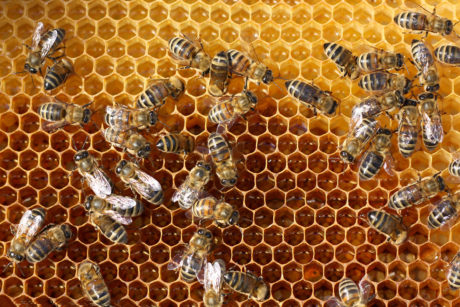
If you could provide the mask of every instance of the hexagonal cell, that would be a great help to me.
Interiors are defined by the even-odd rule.
[[[337,263],[332,263],[327,265],[326,266],[324,272],[326,278],[331,281],[334,282],[341,280],[344,275],[344,268],[341,264]]]
[[[414,281],[419,282],[423,281],[424,280],[428,277],[428,267],[423,263],[419,261],[418,262],[412,263],[409,266],[409,275]]]
[[[404,243],[398,248],[399,258],[404,261],[408,263],[412,263],[416,258],[417,260],[418,248],[409,242],[405,242],[407,243]]]
[[[328,244],[326,243],[319,246],[315,247],[315,259],[323,263],[327,263],[331,261],[332,260],[334,256],[334,252],[332,247]]]
[[[419,284],[419,293],[421,297],[427,301],[429,301],[433,300],[438,297],[440,291],[439,286],[439,284],[432,280],[428,280]]]
[[[36,297],[42,294],[43,292],[43,283],[40,279],[36,278],[30,278],[32,279],[28,279],[25,284],[25,293],[30,296],[32,297]],[[5,287],[7,283],[8,282],[5,282]],[[22,282],[21,285],[20,287],[22,288]],[[19,291],[22,292],[22,289]]]

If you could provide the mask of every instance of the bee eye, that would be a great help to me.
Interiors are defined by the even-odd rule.
[[[206,170],[211,171],[211,169],[210,165],[206,165],[205,168]]]
[[[230,184],[235,184],[236,182],[236,180],[235,179],[231,179],[230,182]]]
[[[197,165],[197,166],[202,167],[203,165],[203,163],[202,162],[198,162]]]
[[[198,234],[201,235],[203,235],[204,232],[203,229],[199,229],[201,230],[198,230]]]
[[[212,238],[212,234],[209,232],[208,232],[204,235],[208,238]]]

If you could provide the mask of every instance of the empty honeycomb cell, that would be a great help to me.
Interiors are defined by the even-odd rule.
[[[119,244],[118,244],[114,246],[112,246],[109,250],[109,256],[110,260],[116,263],[121,263],[127,259],[129,255],[127,247]]]
[[[126,282],[132,281],[132,280],[136,279],[138,275],[138,271],[136,266],[134,264],[127,262],[129,263],[123,263],[119,268],[119,275],[122,280]]]
[[[78,263],[79,262],[83,260],[87,257],[87,247],[81,243],[77,241],[73,241],[68,245],[67,250],[67,254],[69,258],[73,261]]]
[[[324,232],[323,228],[316,226],[312,226],[314,227],[307,228],[305,231],[305,239],[308,244],[312,245],[316,245],[322,242],[324,238]]]
[[[279,246],[274,250],[274,257],[275,261],[279,263],[284,264],[288,262],[292,259],[292,248],[289,246],[285,244],[283,244]]]
[[[415,262],[417,263],[411,263],[409,266],[409,275],[414,281],[419,282],[423,281],[424,280],[428,277],[428,267],[424,264],[420,262]]]
[[[357,252],[357,259],[359,262],[364,264],[367,265],[374,261],[376,257],[376,252],[374,247],[370,245],[363,245],[358,248],[356,254]]]
[[[30,296],[32,297],[36,297],[42,294],[43,292],[43,283],[40,279],[36,278],[31,278],[26,281],[25,286],[25,293]],[[20,291],[18,294],[22,292],[22,284],[19,285],[21,286],[17,285],[15,286],[20,287],[15,291]],[[6,290],[9,288],[6,288],[7,282],[5,282],[5,286]],[[7,294],[12,296],[12,297],[16,296],[8,293]]]
[[[439,286],[440,285],[431,279],[421,283],[419,286],[419,293],[421,297],[427,301],[429,301],[433,300],[437,297],[438,297],[440,291]]]
[[[334,282],[341,280],[344,275],[344,269],[342,265],[337,263],[330,263],[332,264],[328,264],[325,268],[325,272],[324,273],[326,278],[331,281]]]
[[[68,148],[69,148],[69,138],[61,131],[51,136],[51,147],[55,150],[59,152],[63,151]],[[35,151],[34,145],[33,144],[34,136],[40,136],[40,138],[37,138],[37,144],[36,147],[38,147],[40,143],[38,143],[40,141],[45,142],[43,143],[47,146],[41,150],[47,149],[45,148],[48,147],[48,142],[49,142],[47,137],[45,138],[43,134],[37,134],[39,133],[32,135],[32,147]],[[79,149],[82,147],[76,147]]]
[[[260,228],[255,226],[249,228],[244,230],[243,234],[244,242],[249,245],[251,246],[255,246],[256,245],[262,241],[262,237],[263,235]]]
[[[334,252],[332,248],[329,244],[325,243],[321,245],[316,247],[315,248],[315,259],[316,259],[322,263],[324,263],[324,264],[329,262],[333,259],[334,255]]]
[[[272,260],[272,250],[269,246],[265,245],[261,244],[263,245],[259,245],[254,248],[252,257],[255,262],[261,265],[265,265],[271,262]]]
[[[329,192],[327,196],[327,204],[334,209],[339,209],[343,207],[347,202],[347,197],[344,192],[343,192],[340,190],[334,190],[330,192]]]
[[[52,298],[55,298],[60,296],[64,294],[65,290],[65,286],[63,282],[60,280],[56,278],[46,281],[45,286],[45,291],[46,295]]]
[[[150,252],[150,258],[151,258],[153,262],[161,264],[169,260],[170,255],[169,248],[165,245],[161,243],[151,247]]]
[[[433,264],[430,266],[430,277],[440,282],[446,280],[447,273],[447,269],[443,263],[442,262],[438,262]]]
[[[37,189],[43,189],[48,183],[48,174],[44,171],[40,169],[34,169],[29,175],[29,184],[33,187]],[[24,177],[27,182],[27,180],[26,175],[24,173]]]
[[[287,282],[283,281],[276,283],[271,286],[271,295],[275,300],[279,302],[283,301],[287,299],[291,296],[291,291],[292,293],[291,287]]]
[[[16,167],[18,163],[18,157],[16,153],[10,150],[6,150],[0,153],[0,167],[6,170],[10,170]]]
[[[23,171],[20,169],[18,168],[11,171],[10,172],[8,177],[9,179],[9,184],[15,188],[19,188],[24,187],[27,183],[27,174]]]
[[[279,280],[280,280],[282,272],[281,268],[278,264],[274,263],[262,267],[262,276],[267,283],[273,283]]]
[[[0,128],[1,129],[6,132],[10,132],[14,131],[18,128],[19,124],[19,120],[17,116],[15,114],[8,112],[3,114],[2,114],[0,118],[1,121]]]
[[[326,240],[332,244],[337,245],[345,239],[345,234],[344,229],[338,226],[334,226],[326,229]]]
[[[236,263],[241,264],[239,265],[244,265],[250,262],[251,258],[251,253],[250,249],[246,246],[241,244],[234,247],[232,253],[232,260]]]
[[[327,281],[323,280],[314,285],[314,296],[319,299],[321,300],[325,300],[333,294],[333,288],[331,284]]]
[[[338,223],[345,227],[348,228],[346,237],[348,242],[355,246],[358,246],[364,243],[366,237],[363,229],[359,227],[355,227],[349,228],[350,226],[345,224],[341,224],[340,222]],[[339,221],[340,217],[338,217]]]
[[[94,226],[88,224],[80,228],[80,230],[78,232],[78,239],[82,242],[86,244],[90,244],[96,241],[97,239],[97,234],[94,230]],[[95,253],[103,252],[103,250],[99,251],[100,252],[95,251]],[[90,254],[92,250],[93,249],[90,249]]]

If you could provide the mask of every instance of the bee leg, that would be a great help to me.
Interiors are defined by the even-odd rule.
[[[33,50],[31,49],[33,48],[28,45],[24,43],[22,44],[29,50]]]

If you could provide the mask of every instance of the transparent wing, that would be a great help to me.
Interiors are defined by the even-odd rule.
[[[172,261],[168,263],[167,267],[168,269],[169,270],[176,270],[180,267],[181,267],[186,255],[185,254],[187,247],[186,245],[183,245],[176,254],[172,257]]]
[[[161,185],[156,179],[144,172],[138,169],[137,168],[136,173],[140,180],[146,184],[146,185],[150,186],[153,190],[157,191],[161,191],[162,189]]]
[[[394,171],[393,171],[395,168],[395,164],[394,159],[391,153],[391,151],[387,151],[389,152],[385,155],[385,161],[383,167],[387,174],[391,176],[395,176],[396,175]]]
[[[32,48],[36,48],[38,45],[41,39],[42,34],[43,32],[44,26],[42,22],[38,22],[37,26],[34,32],[32,40]]]
[[[173,203],[174,202],[178,202],[183,205],[181,206],[183,209],[187,209],[191,207],[196,200],[198,199],[199,195],[199,191],[190,188],[186,185],[182,184],[179,188],[174,194],[172,198]]]
[[[132,223],[132,219],[130,217],[126,217],[122,216],[117,212],[112,210],[108,210],[104,212],[104,213],[111,217],[111,218],[121,224],[126,225],[130,224]]]
[[[92,173],[85,173],[85,179],[87,180],[88,184],[93,191],[98,197],[105,198],[112,194],[112,187],[111,183],[108,178],[103,171],[98,168],[91,174]]]
[[[203,277],[205,291],[206,290],[207,291],[212,288],[215,292],[219,293],[221,288],[224,269],[220,261],[216,261],[213,263],[206,263],[204,270],[204,279]]]
[[[439,227],[442,231],[447,231],[456,223],[458,216],[454,206],[452,206],[452,200],[449,198],[444,198],[437,201],[432,207],[428,219],[432,218],[437,220],[442,216],[442,221]],[[430,224],[429,223],[429,228],[432,228]]]
[[[16,238],[23,235],[30,241],[38,232],[42,225],[44,221],[44,219],[39,215],[33,216],[32,212],[31,210],[27,210],[23,215],[17,227],[16,233],[15,236]]]
[[[441,118],[438,113],[437,115],[433,116],[430,117],[426,112],[422,112],[422,116],[424,125],[425,125],[424,129],[428,139],[436,141],[439,143],[442,142],[444,134],[443,127],[442,128]]]
[[[207,264],[207,259],[205,258],[206,259],[201,259],[196,263],[194,267],[195,267],[197,273],[196,274],[197,281],[201,283],[202,285],[204,282],[204,266],[202,266]]]
[[[363,278],[359,283],[359,287],[361,294],[361,303],[367,304],[367,303],[373,299],[375,295],[372,294],[373,289],[371,284],[366,280]]]
[[[132,208],[136,206],[137,202],[136,200],[130,197],[111,194],[110,196],[106,197],[106,200],[114,206],[114,208],[124,209],[123,210]]]
[[[69,124],[69,122],[64,119],[56,122],[44,122],[42,126],[43,130],[47,132],[52,132],[65,126]]]
[[[57,38],[57,31],[54,30],[50,32],[50,36],[44,42],[43,40],[43,44],[41,47],[41,58],[44,59],[47,55],[53,46]]]
[[[115,108],[108,106],[106,106],[106,112],[107,114],[115,123],[126,122],[128,118],[126,115],[127,110],[123,110],[123,108],[121,107],[115,107]],[[116,125],[113,125],[111,121],[107,122],[107,124],[113,128],[119,129],[120,127]],[[124,114],[125,116],[122,115]]]

